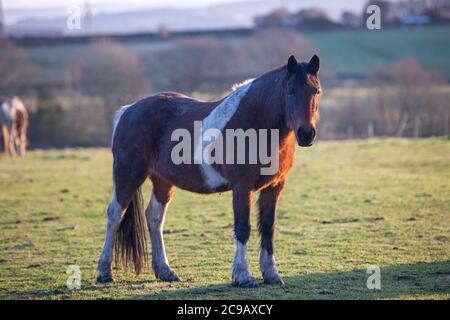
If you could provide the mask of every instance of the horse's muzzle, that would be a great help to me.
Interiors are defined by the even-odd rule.
[[[296,136],[298,145],[302,147],[308,147],[312,146],[316,137],[316,132],[315,128],[311,128],[311,130],[309,131],[305,131],[301,126],[297,131]]]

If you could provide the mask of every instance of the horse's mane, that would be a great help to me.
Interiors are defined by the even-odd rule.
[[[245,80],[239,83],[234,84],[231,89],[233,91],[235,91],[241,88],[242,87],[262,78],[267,78],[268,76],[272,76],[281,71],[285,68],[285,64],[265,72],[262,74],[256,77]]]
[[[239,83],[234,84],[231,88],[232,91],[235,91],[248,84],[254,81],[256,79],[254,78],[249,78],[251,79],[247,79]]]

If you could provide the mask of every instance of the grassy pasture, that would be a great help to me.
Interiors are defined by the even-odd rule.
[[[116,271],[117,282],[109,285],[95,285],[96,263],[103,241],[105,226],[105,209],[111,193],[111,155],[107,149],[33,150],[24,158],[0,157],[0,299],[142,299],[248,298],[315,299],[396,299],[415,298],[449,299],[450,292],[450,140],[442,138],[420,140],[378,139],[364,141],[322,142],[310,149],[298,149],[295,166],[291,173],[279,207],[277,228],[276,253],[279,270],[287,284],[286,288],[262,285],[255,289],[241,289],[230,286],[230,268],[233,252],[231,194],[201,196],[178,190],[169,210],[165,228],[166,247],[171,265],[185,281],[171,284],[158,282],[149,270],[137,278],[128,270]],[[252,215],[253,228],[249,246],[250,267],[260,280],[257,263],[258,242],[254,209]],[[70,290],[66,288],[67,267],[75,264],[81,268],[82,290]],[[369,290],[366,286],[368,265],[381,266],[381,290]],[[148,186],[145,190],[147,200],[150,190]]]

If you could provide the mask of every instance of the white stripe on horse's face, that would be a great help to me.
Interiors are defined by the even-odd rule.
[[[223,130],[237,110],[242,99],[248,91],[252,83],[250,82],[245,85],[240,87],[223,100],[219,105],[215,107],[207,117],[202,120],[202,131],[199,137],[200,141],[196,141],[196,147],[194,157],[196,159],[202,159],[203,155],[204,144],[202,140],[203,134],[206,130],[213,129]],[[211,189],[215,189],[219,187],[227,184],[227,180],[223,177],[211,166],[200,160],[201,164],[201,170],[204,181],[207,187]]]

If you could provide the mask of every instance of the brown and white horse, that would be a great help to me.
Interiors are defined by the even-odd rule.
[[[319,59],[315,54],[309,62],[298,63],[294,56],[289,57],[287,64],[268,72],[236,89],[228,96],[217,102],[200,101],[177,93],[168,92],[154,95],[122,108],[117,114],[112,139],[114,190],[107,211],[106,239],[98,263],[98,282],[113,282],[111,267],[114,246],[116,263],[133,261],[135,270],[138,275],[146,262],[146,226],[150,231],[152,250],[152,266],[156,277],[164,281],[180,281],[179,277],[169,265],[163,241],[163,226],[168,205],[173,196],[175,187],[202,194],[232,191],[233,197],[234,227],[236,250],[232,268],[232,283],[245,288],[257,286],[257,282],[249,271],[246,254],[250,230],[249,217],[253,193],[259,191],[259,232],[261,237],[260,268],[265,284],[284,284],[275,265],[273,240],[277,204],[285,183],[288,172],[292,167],[296,141],[301,147],[311,146],[315,140],[319,98],[321,91],[319,76]],[[277,151],[278,169],[272,174],[261,174],[262,163],[226,164],[185,163],[174,164],[171,152],[176,145],[171,133],[181,128],[193,134],[196,120],[206,126],[223,132],[227,129],[265,129],[278,131]],[[153,191],[150,202],[144,214],[140,189],[146,178],[153,182]],[[188,157],[195,158],[194,150]]]
[[[29,121],[29,115],[22,101],[17,97],[10,99],[0,100],[0,152],[4,152],[13,156],[18,155],[25,155],[27,145],[28,144],[27,133]]]

